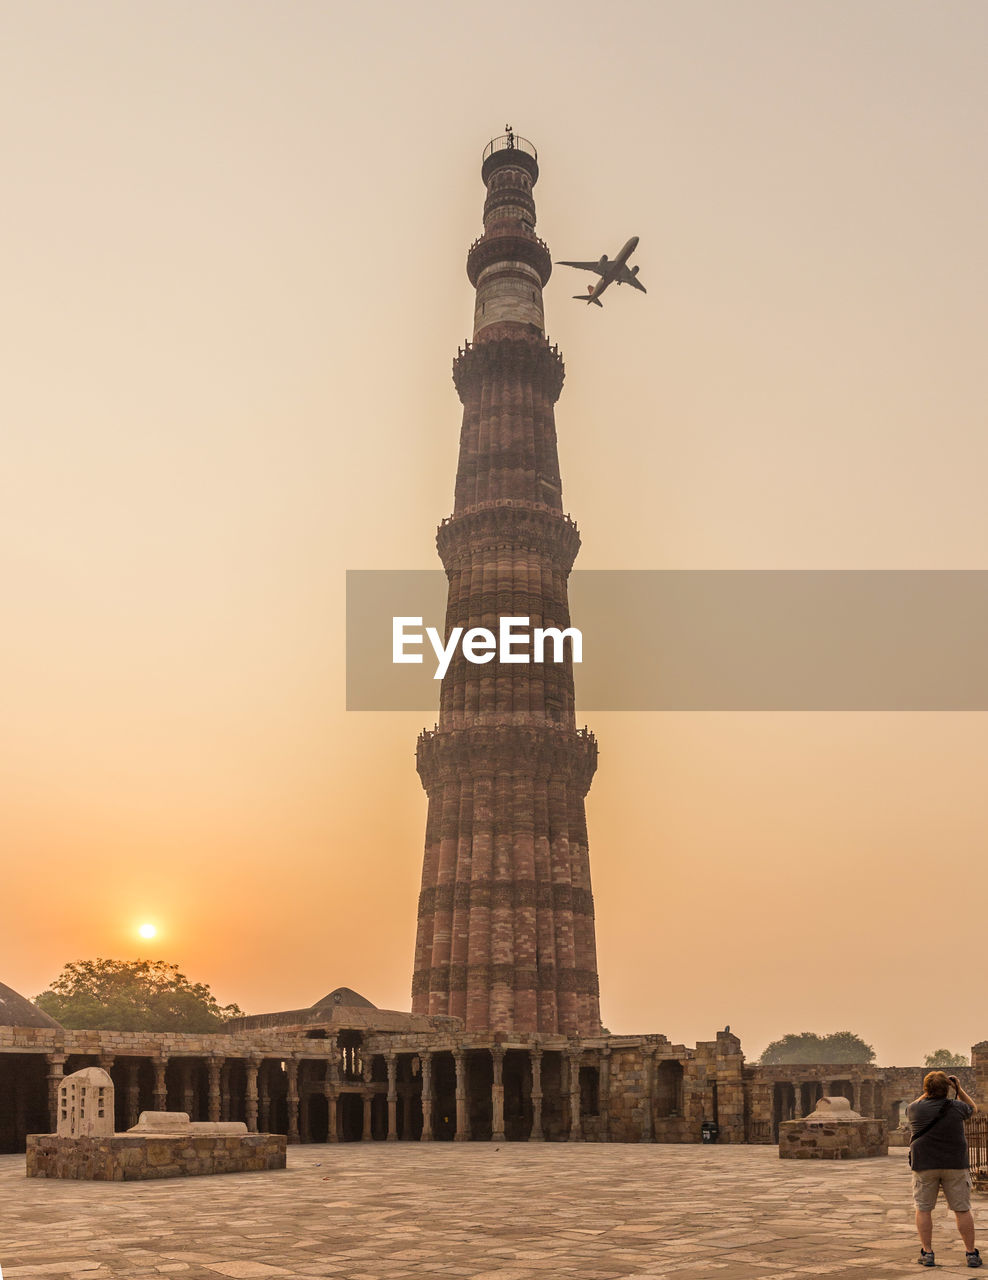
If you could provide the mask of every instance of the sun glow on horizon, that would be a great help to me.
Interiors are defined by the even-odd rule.
[[[140,936],[145,939],[153,939],[157,933],[156,927],[150,923],[145,923],[139,926],[138,932]]]

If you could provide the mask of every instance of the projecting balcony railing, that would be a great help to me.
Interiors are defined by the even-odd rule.
[[[512,150],[518,150],[529,155],[537,161],[537,150],[530,141],[512,132],[508,132],[504,135],[493,139],[484,150],[483,159],[485,161],[496,152]]]

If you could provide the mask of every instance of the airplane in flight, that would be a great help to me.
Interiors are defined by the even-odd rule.
[[[556,265],[564,265],[595,272],[602,278],[594,284],[588,285],[588,294],[574,295],[575,299],[602,306],[600,297],[610,284],[616,281],[619,285],[626,283],[643,292],[648,292],[637,278],[639,266],[627,267],[627,260],[635,250],[639,242],[639,236],[633,236],[625,244],[615,259],[611,260],[605,255],[595,262],[560,261]]]

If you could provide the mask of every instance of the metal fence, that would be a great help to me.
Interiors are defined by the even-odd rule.
[[[531,156],[537,160],[537,151],[533,144],[528,140],[512,132],[493,139],[484,150],[483,158],[485,162],[492,153],[504,150],[518,150]]]
[[[988,1114],[979,1112],[968,1119],[965,1124],[972,1175],[975,1180],[981,1182],[988,1182]]]

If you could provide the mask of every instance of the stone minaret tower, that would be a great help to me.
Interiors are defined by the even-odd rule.
[[[439,724],[418,741],[417,767],[429,801],[413,982],[413,1011],[462,1017],[468,1030],[589,1036],[600,1032],[594,920],[584,803],[596,765],[595,737],[576,728],[572,664],[469,664],[459,650],[442,683]],[[535,149],[510,131],[487,146],[481,173],[487,189],[483,234],[470,248],[466,269],[476,292],[473,339],[454,361],[454,383],[464,407],[453,513],[438,529],[437,546],[449,580],[446,634],[455,626],[497,628],[500,616],[530,617],[532,627],[569,626],[567,580],[580,544],[576,526],[563,511],[553,407],[563,383],[563,362],[544,334],[542,289],[552,272],[548,247],[536,235],[532,189],[539,175]]]

